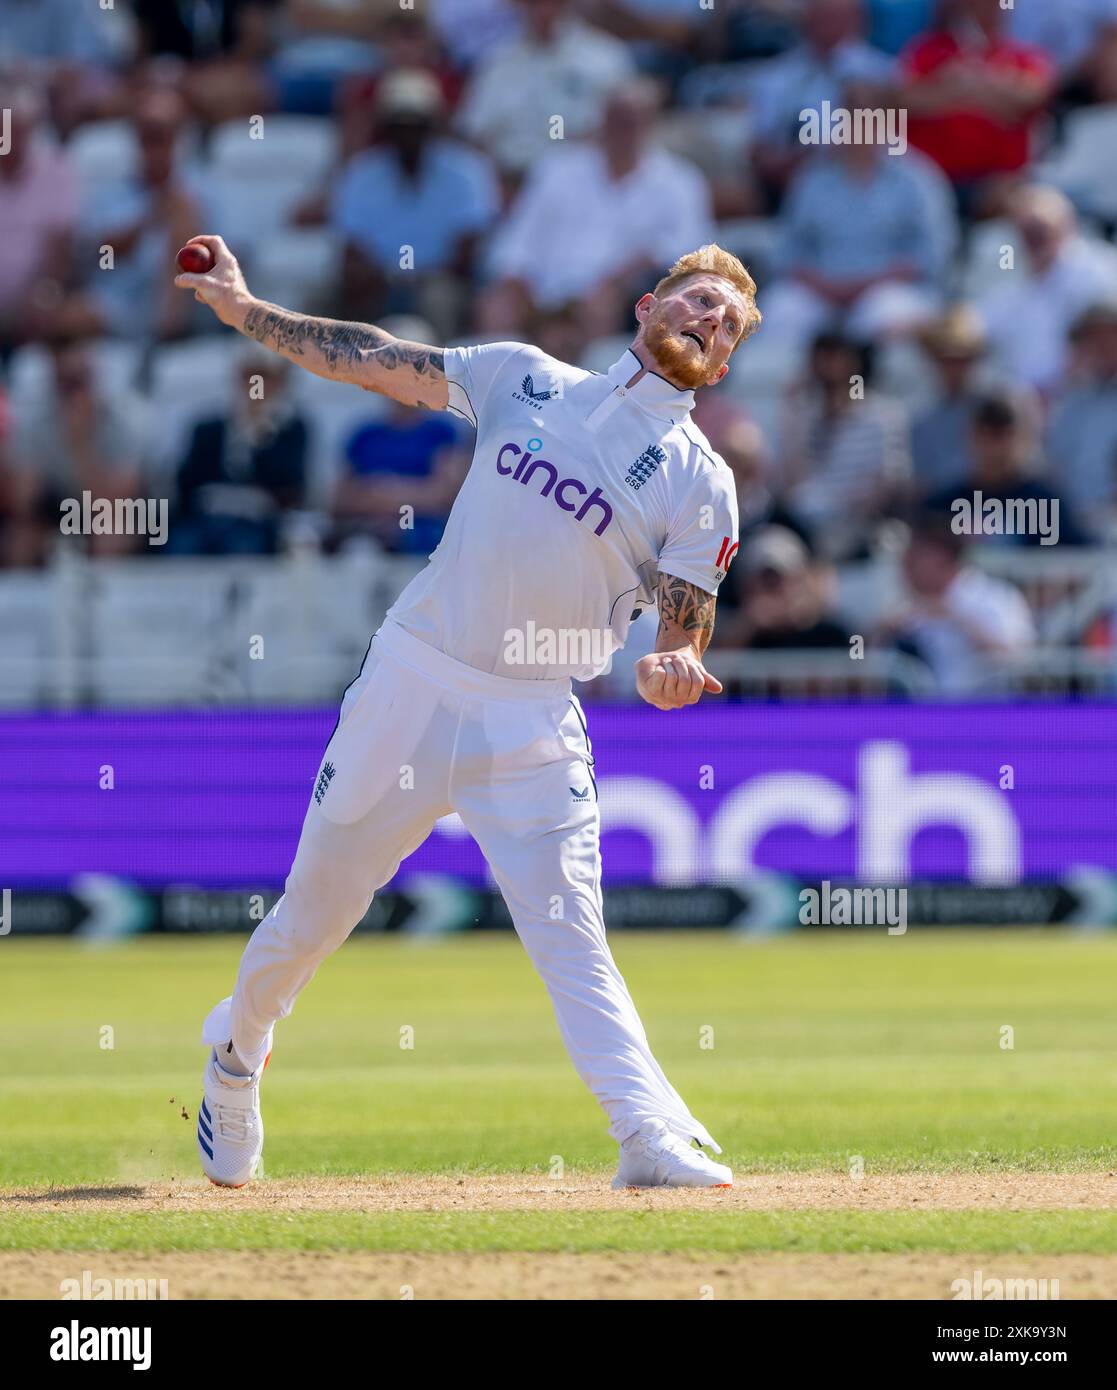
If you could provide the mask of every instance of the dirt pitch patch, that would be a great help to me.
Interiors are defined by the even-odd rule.
[[[165,1280],[171,1299],[735,1299],[951,1299],[951,1282],[981,1269],[988,1278],[1059,1280],[1061,1299],[1117,1299],[1117,1254],[790,1253],[446,1252],[227,1250],[199,1252],[0,1251],[0,1298],[59,1298],[63,1279]],[[609,1174],[581,1174],[558,1181],[525,1174],[263,1180],[237,1192],[194,1180],[0,1192],[0,1225],[6,1213],[222,1213],[326,1214],[333,1213],[691,1210],[712,1212],[819,1211],[1102,1211],[1117,1208],[1117,1174],[1002,1173],[874,1176],[856,1180],[835,1173],[742,1174],[733,1189],[611,1191]]]
[[[382,1254],[361,1252],[254,1252],[121,1254],[49,1252],[0,1252],[0,1299],[59,1299],[62,1280],[83,1278],[164,1281],[170,1299],[598,1300],[809,1299],[951,1300],[951,1283],[980,1269],[988,1278],[1048,1280],[1058,1279],[1061,1300],[1117,1298],[1117,1256],[1077,1255],[1058,1256],[906,1254],[762,1254],[739,1256],[525,1253]]]
[[[113,1212],[236,1211],[292,1212],[343,1211],[375,1213],[396,1211],[623,1210],[628,1208],[775,1211],[812,1210],[1097,1210],[1117,1208],[1117,1174],[1102,1172],[1068,1174],[1007,1172],[1002,1174],[870,1175],[858,1180],[832,1173],[738,1175],[733,1189],[664,1189],[612,1192],[609,1175],[570,1177],[555,1181],[541,1176],[517,1174],[463,1176],[323,1177],[261,1181],[239,1190],[221,1189],[199,1179],[112,1186],[0,1191],[0,1211],[109,1211]]]

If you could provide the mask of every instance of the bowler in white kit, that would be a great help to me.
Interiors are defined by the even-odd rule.
[[[605,375],[570,366],[523,342],[501,342],[444,350],[400,340],[373,326],[306,316],[254,299],[222,238],[202,236],[216,258],[210,273],[177,275],[223,322],[313,373],[429,409],[454,411],[478,430],[473,461],[430,562],[392,605],[343,701],[318,773],[284,893],[244,949],[235,988],[206,1018],[201,1039],[210,1047],[197,1130],[203,1171],[217,1184],[237,1187],[255,1176],[264,1144],[258,1089],[274,1031],[324,958],[343,944],[379,890],[443,817],[456,811],[490,864],[519,935],[550,995],[563,1040],[580,1075],[601,1105],[621,1151],[614,1187],[730,1185],[732,1173],[697,1147],[721,1150],[661,1071],[605,936],[594,765],[584,715],[570,684],[601,672],[642,609],[658,606],[657,648],[635,665],[639,696],[663,712],[679,709],[723,688],[702,662],[714,625],[715,594],[737,547],[737,509],[732,472],[690,420],[695,390],[723,380],[732,351],[760,326],[754,281],[739,260],[714,244],[684,255],[634,309],[638,327],[631,345]]]

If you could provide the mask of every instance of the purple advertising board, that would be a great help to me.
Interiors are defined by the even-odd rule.
[[[610,884],[737,882],[759,868],[810,881],[829,876],[877,883],[934,878],[992,885],[1061,877],[1085,867],[1117,872],[1117,708],[1099,704],[955,705],[759,705],[712,703],[672,715],[641,707],[591,707],[588,712],[600,790],[605,877]],[[336,715],[335,710],[33,714],[0,716],[0,884],[17,889],[59,889],[87,872],[118,876],[145,887],[281,887],[295,849],[300,825]],[[455,816],[442,822],[398,874],[451,874],[478,886],[489,882],[481,855]]]

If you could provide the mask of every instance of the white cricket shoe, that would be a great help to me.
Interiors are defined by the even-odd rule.
[[[212,1051],[203,1076],[204,1091],[198,1117],[197,1142],[203,1171],[215,1185],[240,1188],[258,1174],[263,1149],[264,1132],[259,1099],[260,1079],[270,1057],[270,1051],[257,1072],[249,1076],[234,1075],[221,1066]]]
[[[643,1122],[637,1132],[621,1144],[618,1171],[612,1182],[612,1189],[667,1186],[676,1187],[730,1187],[733,1181],[731,1169],[710,1159],[702,1150],[692,1146],[660,1119],[648,1119]]]

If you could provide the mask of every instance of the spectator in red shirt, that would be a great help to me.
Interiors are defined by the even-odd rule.
[[[901,73],[909,116],[908,137],[910,144],[937,162],[953,182],[965,211],[992,211],[990,181],[1022,169],[1029,162],[1032,130],[1050,100],[1054,82],[1053,66],[1040,50],[1015,42],[1008,34],[999,0],[947,0],[941,25],[913,42],[901,56]]]

